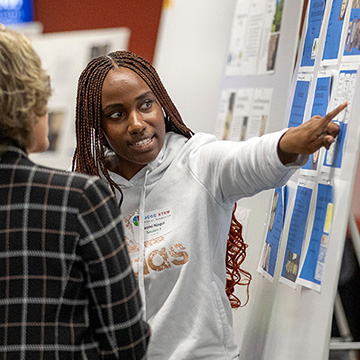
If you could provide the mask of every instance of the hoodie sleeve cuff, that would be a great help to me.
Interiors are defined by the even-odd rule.
[[[309,155],[305,154],[300,154],[302,155],[298,155],[296,160],[293,162],[289,163],[283,166],[288,167],[301,167],[305,165],[308,161],[309,159]]]
[[[305,154],[301,154],[297,155],[296,159],[293,161],[286,164],[283,164],[280,158],[279,153],[279,144],[281,139],[284,135],[288,129],[284,129],[280,132],[280,136],[277,143],[277,154],[280,161],[283,165],[283,166],[287,168],[296,167],[301,167],[307,163],[309,158],[309,155]]]

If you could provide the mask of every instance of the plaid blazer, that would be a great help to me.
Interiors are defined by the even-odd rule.
[[[113,196],[99,178],[42,167],[34,164],[23,151],[16,147],[11,147],[0,155],[0,359],[37,359],[140,359],[144,357],[149,339],[150,329],[147,323],[142,320],[141,303],[138,288],[124,243],[119,211]]]

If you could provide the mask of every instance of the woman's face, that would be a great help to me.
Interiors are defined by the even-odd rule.
[[[102,110],[101,127],[104,135],[113,151],[116,153],[116,161],[115,170],[113,164],[110,169],[118,173],[127,179],[130,179],[147,164],[155,160],[163,145],[165,137],[165,123],[162,109],[155,96],[145,82],[134,72],[126,68],[118,68],[110,70],[103,83],[101,106]]]

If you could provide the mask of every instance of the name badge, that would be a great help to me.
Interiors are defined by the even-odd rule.
[[[144,239],[145,241],[162,236],[170,232],[172,228],[172,214],[170,209],[165,210],[157,210],[144,213]],[[139,217],[137,214],[133,217],[133,221],[134,228],[135,238],[139,239]]]

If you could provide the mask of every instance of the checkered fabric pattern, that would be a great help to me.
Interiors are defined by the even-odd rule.
[[[0,158],[0,359],[8,360],[17,359],[31,360],[50,359],[144,359],[151,329],[142,319],[141,304],[138,286],[131,267],[124,242],[119,212],[113,196],[99,178],[36,166],[24,152],[16,147],[10,147]]]

